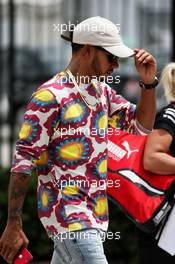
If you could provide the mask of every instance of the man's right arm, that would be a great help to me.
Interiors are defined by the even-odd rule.
[[[13,161],[12,172],[9,188],[9,198],[8,219],[6,228],[0,240],[0,254],[8,263],[12,263],[13,258],[22,245],[28,245],[28,240],[22,230],[22,221],[21,217],[24,200],[27,192],[31,175],[31,171],[34,165],[33,161],[38,160],[42,152],[47,150],[48,145],[58,119],[59,107],[55,95],[48,89],[40,89],[35,93],[33,95],[27,107],[27,110],[24,116],[24,121],[19,134],[19,138],[16,144],[16,149]],[[43,106],[42,97],[44,100],[46,96],[51,99]]]
[[[12,263],[14,257],[18,251],[22,246],[27,246],[28,244],[28,240],[24,233],[22,229],[22,219],[21,217],[24,200],[27,193],[30,179],[31,176],[26,174],[18,173],[12,173],[10,180],[9,188],[8,209],[8,218],[6,227],[4,232],[0,240],[0,254],[8,263]]]

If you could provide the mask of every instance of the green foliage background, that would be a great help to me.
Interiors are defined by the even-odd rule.
[[[136,243],[135,228],[134,226],[115,205],[109,202],[109,210],[110,220],[109,231],[114,233],[116,232],[120,232],[120,239],[107,239],[104,245],[105,251],[109,264],[137,264],[137,248]],[[38,218],[37,213],[37,177],[34,173],[31,179],[30,186],[28,194],[25,203],[23,211],[23,228],[27,236],[30,241],[29,245],[29,249],[32,253],[34,257],[34,261],[50,260],[52,256],[53,249],[53,245],[52,241],[48,238],[44,229]],[[0,236],[5,228],[7,217],[7,209],[8,187],[9,180],[10,174],[9,170],[4,169],[0,169],[0,177],[1,181],[0,188]],[[1,258],[0,259],[0,263],[5,263]]]

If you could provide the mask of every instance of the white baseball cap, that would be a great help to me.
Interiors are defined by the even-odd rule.
[[[73,35],[71,40],[70,37],[62,35],[62,37],[74,43],[81,44],[89,44],[95,46],[99,46],[105,49],[106,50],[110,53],[118,57],[123,58],[129,57],[134,55],[134,51],[125,45],[124,44],[122,40],[120,35],[119,30],[116,25],[107,19],[99,16],[95,16],[97,17],[92,17],[85,20],[78,24],[73,30]]]

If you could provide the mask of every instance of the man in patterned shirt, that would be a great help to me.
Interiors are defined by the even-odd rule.
[[[108,117],[112,117],[118,128],[129,131],[133,129],[137,133],[147,133],[152,129],[156,108],[154,88],[157,82],[156,77],[156,62],[153,56],[142,48],[133,50],[125,46],[122,41],[116,26],[108,20],[100,17],[92,17],[78,24],[73,30],[71,40],[73,53],[69,64],[66,69],[41,86],[32,96],[24,116],[24,122],[20,131],[13,162],[9,191],[9,205],[7,226],[0,240],[0,253],[8,263],[12,263],[13,257],[22,245],[27,246],[28,240],[23,232],[21,218],[23,203],[28,188],[32,167],[36,167],[38,175],[38,213],[41,221],[50,237],[54,240],[55,248],[51,263],[81,263],[102,264],[107,262],[103,249],[101,234],[107,231],[108,223],[108,207],[106,194],[107,158]],[[119,65],[118,58],[134,57],[136,67],[142,82],[141,94],[137,107],[126,100],[109,87],[103,80]]]

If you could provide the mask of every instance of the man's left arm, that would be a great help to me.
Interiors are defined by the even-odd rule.
[[[155,79],[157,71],[157,66],[155,58],[149,53],[146,51],[142,49],[135,49],[135,56],[134,54],[136,68],[140,76],[140,80],[144,83],[142,88],[141,89],[141,93],[140,98],[137,105],[136,114],[137,119],[140,124],[145,128],[149,130],[153,129],[154,120],[155,122],[156,108],[156,97],[154,83],[155,85]],[[148,84],[150,89],[146,89]],[[144,84],[146,85],[144,88]]]

